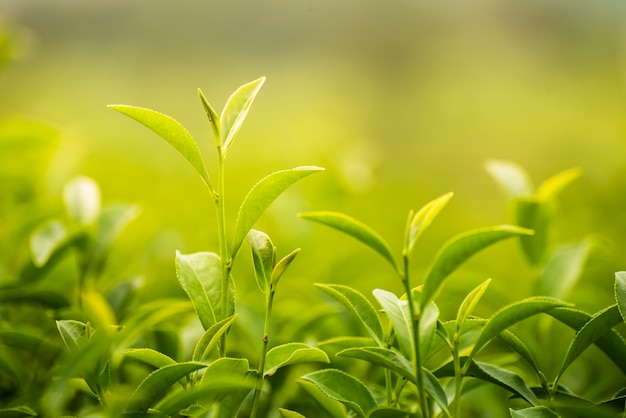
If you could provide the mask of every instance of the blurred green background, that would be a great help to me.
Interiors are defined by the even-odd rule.
[[[148,283],[145,298],[181,294],[174,273],[174,253],[218,249],[213,208],[198,177],[175,151],[150,131],[106,108],[107,104],[130,104],[159,110],[183,123],[197,140],[211,170],[215,168],[214,140],[196,93],[199,87],[218,111],[237,86],[264,75],[268,78],[227,160],[228,206],[232,221],[242,197],[259,178],[271,171],[303,165],[319,165],[328,169],[294,186],[272,206],[256,226],[270,234],[283,255],[295,247],[303,248],[276,302],[286,311],[309,309],[320,298],[309,283],[330,282],[349,284],[368,294],[377,286],[399,293],[401,287],[384,261],[351,239],[296,218],[299,211],[334,210],[346,212],[378,229],[399,253],[407,212],[450,190],[456,195],[418,247],[416,275],[426,268],[437,248],[448,238],[467,229],[512,221],[506,199],[483,168],[487,158],[514,160],[527,168],[536,183],[564,169],[581,166],[584,176],[563,192],[552,242],[560,243],[592,236],[596,243],[573,301],[592,312],[610,304],[615,271],[625,269],[626,216],[626,3],[618,0],[480,1],[389,0],[163,1],[2,0],[0,4],[1,56],[11,58],[0,72],[0,117],[14,124],[31,121],[29,128],[55,140],[44,155],[6,152],[2,157],[4,191],[19,183],[29,191],[15,201],[4,201],[1,227],[4,271],[26,253],[26,242],[9,240],[30,225],[20,220],[36,207],[32,222],[59,211],[62,185],[77,173],[95,178],[101,186],[105,203],[137,203],[143,211],[117,244],[110,268],[111,281],[141,274]],[[493,309],[532,293],[535,272],[526,265],[514,241],[483,252],[452,277],[443,307],[456,305],[466,292],[488,277],[494,278],[484,309]],[[262,301],[244,266],[236,271],[239,295],[253,305]]]

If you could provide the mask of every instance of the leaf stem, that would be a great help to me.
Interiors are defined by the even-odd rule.
[[[269,345],[270,322],[275,291],[272,286],[267,290],[266,303],[266,307],[264,323],[263,338],[263,344],[258,367],[257,378],[252,404],[252,408],[250,418],[256,418],[259,402],[260,395],[265,381],[264,370],[266,357]]]
[[[225,188],[225,159],[220,145],[217,146],[218,160],[217,194],[215,196],[215,202],[217,209],[218,235],[221,264],[221,277],[222,281],[221,294],[221,316],[219,320],[225,319],[228,315],[229,286],[230,264],[226,233],[225,204],[224,194]],[[219,352],[219,356],[224,357],[226,353],[226,332],[220,337]]]
[[[462,392],[463,374],[461,367],[460,361],[459,350],[459,336],[457,331],[454,337],[453,347],[452,351],[453,359],[455,380],[454,411],[454,418],[461,418],[461,407],[460,400]]]

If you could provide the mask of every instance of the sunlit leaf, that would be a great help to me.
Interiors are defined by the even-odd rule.
[[[501,225],[473,230],[456,236],[447,242],[439,252],[434,261],[426,277],[422,291],[420,306],[426,306],[426,304],[436,297],[441,288],[446,277],[459,267],[462,264],[479,251],[495,243],[505,239],[517,236],[530,234],[533,232],[526,229],[507,225]]]
[[[31,255],[35,266],[40,267],[46,264],[54,252],[61,247],[67,236],[67,230],[61,222],[57,221],[52,221],[39,228],[31,235],[30,244]]]
[[[83,322],[74,320],[57,320],[56,323],[60,334],[66,346],[70,349],[75,349],[83,345],[88,339],[88,333],[89,325]]]
[[[83,289],[82,296],[83,309],[85,313],[94,327],[101,332],[109,332],[113,326],[117,325],[116,317],[106,299],[101,293],[91,289]]]
[[[221,138],[220,137],[221,128],[220,121],[219,117],[215,111],[209,103],[200,89],[198,89],[198,93],[204,109],[206,113],[214,134],[216,145],[220,145]]]
[[[82,224],[91,224],[96,220],[100,212],[101,204],[100,190],[98,185],[93,179],[82,176],[77,176],[70,180],[65,186],[63,192],[64,203],[68,212],[72,219]]]
[[[297,412],[290,410],[285,409],[283,408],[279,408],[279,411],[281,418],[306,418],[305,416]]]
[[[133,106],[123,105],[109,105],[108,107],[121,113],[139,122],[153,131],[166,141],[172,146],[187,160],[200,176],[209,189],[212,194],[214,194],[214,190],[199,149],[195,141],[186,129],[178,122],[174,119],[164,114],[148,109]]]
[[[407,300],[401,300],[394,294],[382,289],[375,289],[373,293],[375,297],[380,304],[391,322],[402,353],[407,359],[413,359],[413,351],[412,322],[409,311]]]
[[[275,289],[280,279],[291,264],[300,251],[300,248],[294,250],[290,253],[277,262],[272,271],[271,276],[271,285],[273,289]]]
[[[177,382],[189,374],[206,366],[205,364],[196,362],[185,362],[164,366],[156,370],[149,375],[142,381],[133,394],[131,399],[127,407],[127,412],[141,412],[146,411],[158,401]]]
[[[544,297],[531,297],[511,304],[501,309],[490,318],[485,325],[469,357],[473,358],[486,344],[505,330],[515,324],[534,315],[545,312],[558,307],[568,306],[567,304],[556,299]]]
[[[368,416],[368,418],[405,418],[409,417],[409,413],[400,409],[385,407],[378,407],[373,409]]]
[[[356,290],[350,287],[342,285],[326,284],[317,284],[315,285],[327,294],[340,303],[358,318],[360,322],[364,325],[369,335],[371,336],[378,346],[382,346],[384,338],[383,329],[378,313],[368,299]]]
[[[519,395],[532,405],[536,407],[540,403],[537,397],[534,393],[528,386],[522,377],[513,372],[488,363],[482,362],[472,361],[472,366],[467,375],[496,383]]]
[[[269,236],[263,232],[252,229],[248,233],[247,237],[251,249],[255,274],[258,286],[264,294],[269,289],[272,271],[275,263],[275,256],[276,250]]]
[[[623,322],[623,318],[621,316],[617,305],[612,305],[593,316],[578,332],[569,347],[565,358],[555,380],[555,385],[566,370],[576,358],[591,345],[615,326]]]
[[[329,363],[330,361],[326,353],[321,350],[302,343],[288,343],[274,347],[268,351],[266,356],[264,376],[272,376],[279,368],[294,364],[310,362],[316,362]]]
[[[345,214],[334,212],[323,211],[321,212],[316,212],[300,213],[298,216],[304,219],[314,221],[328,226],[338,230],[354,238],[363,243],[381,255],[396,269],[398,269],[390,248],[386,241],[374,230],[365,224]]]
[[[201,362],[205,360],[216,345],[221,336],[225,333],[235,320],[236,314],[217,322],[207,329],[203,335],[196,344],[192,356],[192,360]]]
[[[489,279],[484,282],[471,291],[466,297],[461,304],[458,310],[456,320],[456,327],[457,333],[463,326],[466,320],[473,312],[478,302],[485,292],[491,281],[491,279]]]
[[[320,389],[317,385],[310,381],[302,379],[299,382],[301,386],[304,390],[326,414],[333,418],[346,418],[347,414],[344,405],[337,400],[328,396],[323,392]]]
[[[511,418],[560,418],[555,412],[544,406],[538,406],[520,410],[516,410],[510,409]]]
[[[427,229],[435,218],[452,197],[454,193],[448,193],[429,202],[425,205],[416,213],[410,217],[407,232],[407,252],[410,253],[421,234]]]
[[[113,205],[105,206],[100,213],[97,221],[98,225],[98,231],[95,244],[94,252],[96,257],[103,257],[109,250],[111,245],[118,237],[128,224],[138,216],[140,211],[138,207],[134,205],[117,204]]]
[[[357,348],[348,348],[337,353],[337,356],[341,356],[359,359],[377,365],[384,367],[396,373],[400,376],[417,385],[417,380],[414,374],[413,366],[411,362],[397,352],[390,349],[379,347],[359,347]]]
[[[554,217],[555,213],[554,205],[552,201],[540,201],[534,198],[525,198],[516,200],[515,207],[516,223],[522,227],[530,229],[534,231],[534,235],[526,235],[520,236],[520,244],[524,254],[529,262],[534,265],[538,265],[543,262],[547,251],[550,226]]]
[[[448,401],[446,393],[438,379],[428,370],[422,367],[422,371],[424,378],[423,380],[426,391],[435,401],[444,413],[445,415],[450,416],[447,406],[448,406]]]
[[[241,246],[244,239],[257,220],[261,215],[278,196],[290,186],[299,180],[312,174],[323,170],[323,168],[311,166],[303,166],[287,170],[277,171],[265,177],[256,183],[244,199],[241,205],[238,213],[234,236],[232,241],[231,256],[234,258]]]
[[[488,160],[485,165],[487,171],[506,194],[510,198],[528,197],[533,195],[533,186],[527,171],[521,166],[513,162],[501,160]]]
[[[134,348],[123,351],[123,356],[137,360],[153,367],[157,369],[162,367],[172,365],[177,363],[170,357],[160,352],[153,349],[147,348]]]
[[[559,192],[573,181],[582,175],[582,170],[579,168],[572,168],[558,173],[544,181],[539,187],[536,194],[539,199],[543,201],[554,198]]]
[[[591,244],[587,239],[583,241],[571,244],[562,245],[556,248],[551,254],[549,259],[541,271],[539,282],[540,288],[540,294],[557,298],[566,298],[577,282],[581,275],[585,263],[591,249]]]
[[[201,387],[215,387],[217,390],[210,396],[200,398],[202,404],[214,402],[218,405],[218,411],[215,418],[231,418],[236,416],[244,400],[254,386],[256,378],[256,372],[249,372],[249,364],[247,359],[222,357],[216,360],[209,365],[202,376]]]
[[[222,291],[222,281],[221,262],[220,258],[217,254],[208,252],[202,252],[186,255],[176,252],[176,266],[178,279],[181,285],[191,300],[198,316],[205,330],[207,330],[224,316],[221,311]],[[230,289],[229,311],[225,314],[229,316],[234,313],[234,298],[232,289]]]
[[[354,411],[361,417],[366,417],[370,410],[377,406],[373,396],[364,384],[356,378],[342,371],[334,369],[323,369],[303,376],[302,379],[308,380],[314,384],[327,396],[342,403]]]
[[[615,275],[615,296],[620,313],[623,319],[626,321],[626,272],[616,272]]]
[[[439,319],[439,307],[431,300],[426,306],[422,308],[419,319],[419,339],[418,343],[419,345],[421,358],[427,358],[433,345],[437,328],[437,323]],[[422,292],[418,289],[413,289],[413,300],[419,300]]]
[[[223,153],[225,155],[245,119],[254,99],[265,81],[265,77],[260,78],[245,84],[240,87],[230,96],[225,105],[220,117],[221,128],[220,130]]]
[[[535,357],[524,343],[514,334],[508,330],[506,330],[499,334],[498,338],[516,353],[530,366],[538,377],[540,376],[540,372],[538,364]]]

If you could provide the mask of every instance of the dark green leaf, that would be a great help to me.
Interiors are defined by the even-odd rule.
[[[305,375],[302,378],[311,382],[327,396],[342,403],[347,406],[362,417],[366,417],[369,412],[377,406],[373,396],[363,383],[354,377],[344,372],[334,369],[324,369]]]
[[[329,363],[330,361],[326,353],[321,350],[302,343],[288,343],[274,347],[268,351],[266,356],[264,376],[272,376],[279,368],[294,364],[310,362],[316,362]]]

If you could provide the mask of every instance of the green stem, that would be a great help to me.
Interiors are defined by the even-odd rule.
[[[462,390],[462,384],[463,374],[461,369],[459,352],[459,348],[458,333],[454,338],[453,348],[452,352],[453,356],[454,371],[455,377],[455,384],[454,407],[454,418],[461,418],[461,406],[460,401]]]
[[[271,287],[268,291],[266,299],[266,306],[263,335],[263,344],[258,369],[258,374],[252,403],[251,418],[256,418],[259,402],[260,395],[264,384],[265,379],[264,372],[266,356],[268,351],[269,344],[270,322],[272,308],[275,291]]]
[[[221,293],[221,319],[225,319],[228,315],[229,286],[230,264],[230,257],[228,253],[228,248],[226,234],[225,201],[224,197],[225,183],[224,176],[225,178],[224,158],[221,147],[219,144],[217,148],[218,158],[218,175],[217,194],[215,197],[215,201],[217,208],[218,236],[219,242],[219,248],[221,263],[222,292]],[[224,357],[226,353],[226,332],[220,337],[219,352],[220,357]]]
[[[420,408],[422,412],[422,418],[430,418],[430,412],[427,401],[422,370],[422,365],[419,341],[419,324],[420,320],[419,316],[416,312],[409,277],[409,258],[406,253],[403,257],[403,264],[404,270],[402,276],[402,280],[406,294],[408,304],[413,337],[414,360],[413,364],[414,368],[414,372],[417,382]]]

